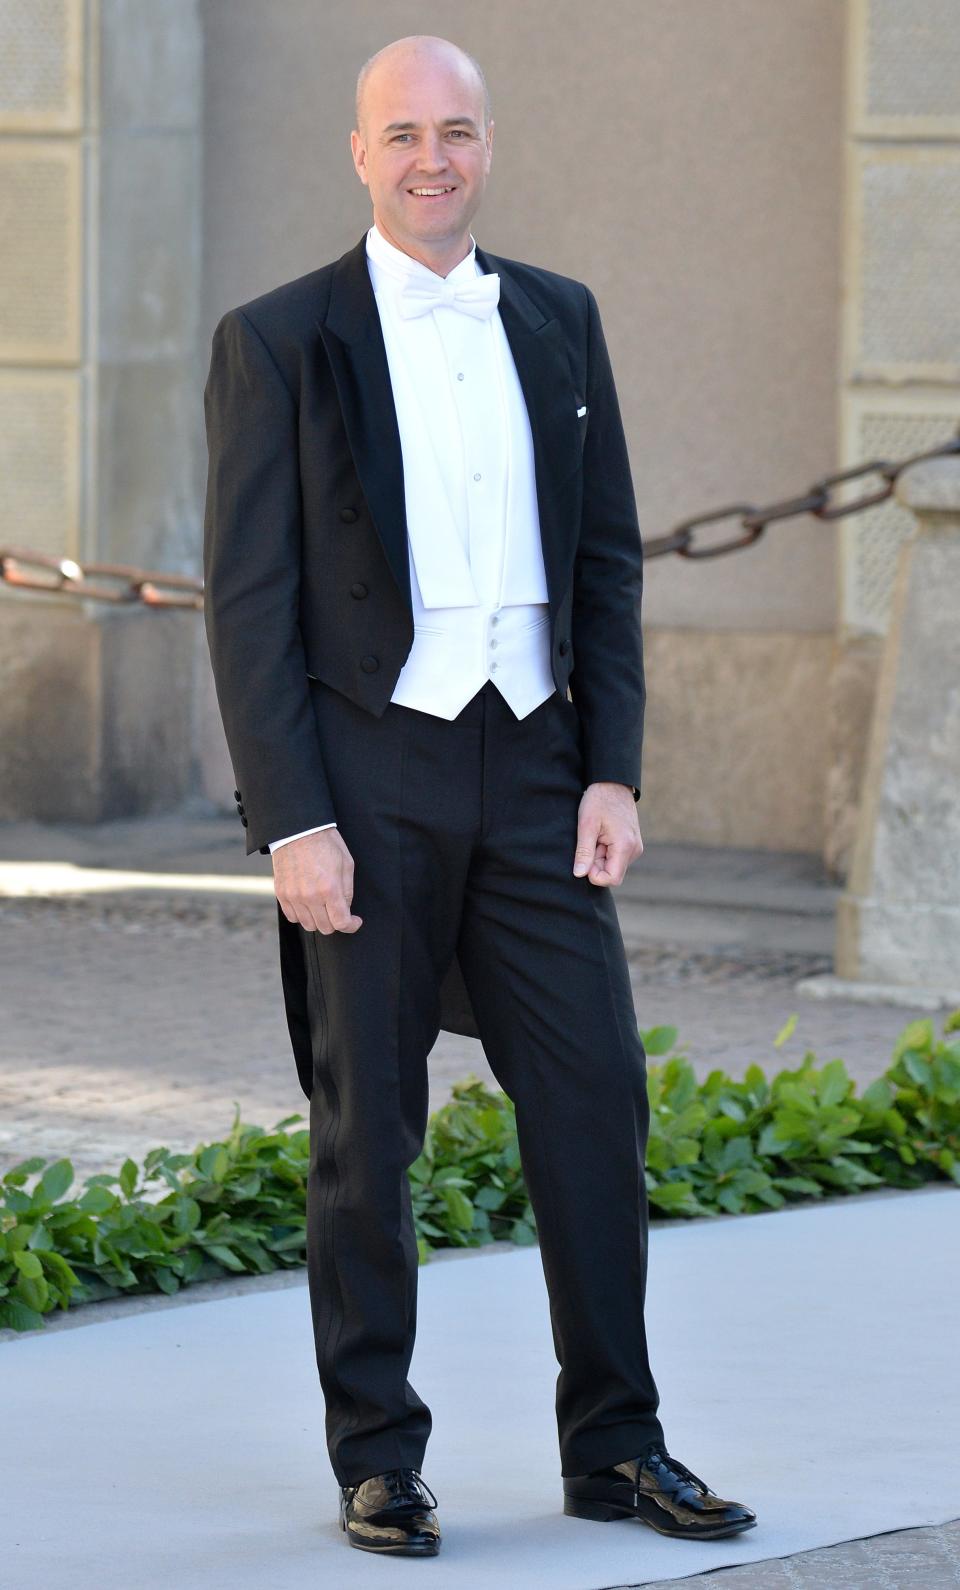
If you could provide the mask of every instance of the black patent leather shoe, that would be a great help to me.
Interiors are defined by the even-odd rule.
[[[389,1554],[434,1555],[439,1551],[441,1536],[437,1516],[431,1509],[437,1506],[437,1501],[416,1469],[407,1467],[391,1470],[368,1478],[356,1485],[340,1486],[340,1523],[351,1545],[362,1549]]]
[[[710,1540],[738,1534],[756,1525],[756,1513],[743,1504],[721,1498],[661,1445],[643,1455],[585,1475],[563,1477],[565,1515],[602,1521],[634,1516],[658,1532],[673,1538]]]

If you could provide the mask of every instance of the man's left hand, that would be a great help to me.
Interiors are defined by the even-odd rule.
[[[590,882],[602,887],[615,886],[621,883],[630,864],[643,853],[643,845],[632,787],[620,783],[599,782],[588,785],[581,799],[578,817],[578,837],[573,870],[575,876],[587,876]]]

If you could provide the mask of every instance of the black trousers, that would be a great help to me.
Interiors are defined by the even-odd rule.
[[[662,1434],[644,1324],[648,1223],[644,1162],[649,1119],[646,1066],[613,896],[572,872],[583,771],[576,709],[557,692],[519,721],[490,680],[453,721],[391,703],[379,720],[320,682],[312,681],[315,712],[341,833],[355,860],[353,908],[364,922],[356,934],[300,932],[305,954],[314,1073],[310,1107],[311,1151],[307,1193],[308,1280],[330,1461],[341,1485],[399,1466],[422,1467],[433,1416],[408,1379],[416,1329],[418,1262],[407,1170],[422,1149],[428,1114],[428,1055],[439,1033],[439,983],[457,951],[490,1067],[515,1106],[522,1169],[536,1220],[557,1361],[556,1411],[563,1476],[626,1460]]]

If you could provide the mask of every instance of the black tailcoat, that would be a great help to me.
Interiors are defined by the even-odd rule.
[[[209,462],[204,521],[205,622],[217,694],[236,781],[236,800],[249,854],[274,840],[336,818],[318,742],[309,680],[319,679],[377,717],[383,714],[414,639],[401,447],[380,320],[368,270],[365,235],[339,259],[226,312],[215,327],[204,399]],[[476,247],[480,269],[501,275],[499,308],[531,422],[542,547],[549,595],[551,665],[558,693],[569,693],[580,719],[585,783],[610,779],[640,788],[645,693],[641,631],[642,549],[629,461],[611,367],[595,296],[583,283],[547,270],[491,254]],[[301,1080],[307,1093],[311,1074],[301,940],[278,906],[281,964],[288,1021]],[[442,1029],[476,1036],[475,1021],[456,959],[442,993]]]

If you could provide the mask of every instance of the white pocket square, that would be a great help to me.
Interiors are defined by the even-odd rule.
[[[577,417],[581,417],[585,415],[587,411],[587,406],[585,405],[577,409]]]

